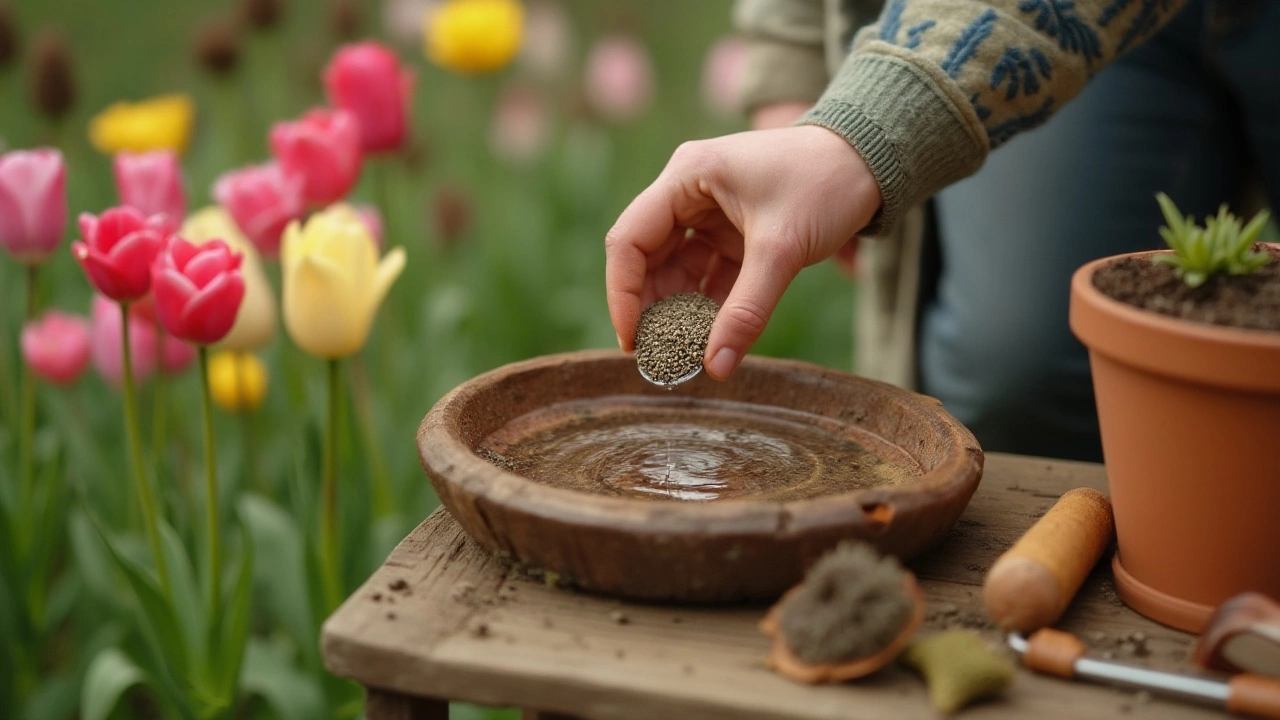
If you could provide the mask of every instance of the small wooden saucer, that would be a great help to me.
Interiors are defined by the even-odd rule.
[[[759,624],[759,630],[773,640],[768,659],[770,665],[781,674],[793,680],[808,684],[844,682],[871,674],[891,662],[904,650],[923,622],[925,614],[925,598],[914,575],[904,570],[904,583],[905,589],[914,602],[914,611],[897,636],[883,649],[871,656],[834,663],[811,664],[801,659],[787,647],[780,625],[780,607],[799,590],[800,586],[793,587],[772,607]]]

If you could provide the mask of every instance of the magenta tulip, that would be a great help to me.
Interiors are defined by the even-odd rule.
[[[165,332],[160,326],[153,293],[145,298],[130,305],[131,332],[134,325],[144,324],[154,333],[155,339],[152,353],[154,366],[163,374],[172,375],[180,373],[186,369],[195,361],[197,354],[195,346],[172,336]]]
[[[113,386],[119,387],[123,378],[123,354],[121,324],[121,305],[102,295],[94,294],[91,311],[91,356],[96,370]],[[129,337],[134,381],[139,384],[152,375],[156,367],[157,337],[155,325],[147,321],[131,308],[130,315]]]
[[[22,331],[20,343],[24,360],[36,375],[54,384],[65,385],[74,382],[84,370],[89,360],[90,344],[89,322],[86,318],[51,310],[43,314],[39,319],[27,322]]]
[[[401,66],[398,55],[374,41],[340,47],[324,71],[323,80],[328,100],[333,106],[351,112],[357,118],[362,150],[366,153],[375,153],[398,150],[405,142],[414,76],[412,71]]]
[[[58,150],[44,148],[33,150],[10,152],[0,156],[0,244],[23,264],[41,263],[55,251],[64,234],[67,220],[67,200],[65,186],[66,169],[62,154]]]
[[[345,110],[313,109],[296,122],[276,122],[271,129],[269,139],[272,152],[286,174],[299,175],[303,181],[303,197],[306,202],[318,206],[328,205],[344,198],[357,181],[361,167],[361,136],[358,122],[355,115]]]
[[[167,228],[172,232],[180,225],[185,216],[186,200],[177,154],[170,150],[158,150],[138,154],[123,152],[115,155],[113,164],[116,187],[122,204],[133,207],[148,216],[161,215],[165,217]]]
[[[241,230],[264,256],[277,257],[282,234],[288,223],[303,216],[305,209],[303,194],[303,179],[299,176],[286,174],[277,162],[247,167],[224,174],[216,182],[213,193],[217,201],[232,217]]]
[[[222,240],[213,240],[197,246],[175,236],[170,238],[156,259],[153,270],[155,306],[158,318],[164,329],[177,338],[205,346],[221,340],[231,329],[244,296],[245,287],[240,267],[244,255],[232,251]]]
[[[164,242],[166,220],[160,216],[145,217],[139,210],[125,206],[110,209],[96,217],[86,212],[80,216],[81,240],[72,244],[72,251],[83,267],[90,281],[102,294],[121,302],[129,302],[140,299],[149,292],[151,281],[151,265]]]

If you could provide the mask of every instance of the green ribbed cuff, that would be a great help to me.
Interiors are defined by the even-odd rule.
[[[812,103],[822,94],[829,80],[821,46],[813,46],[761,39],[751,39],[748,46],[747,65],[741,86],[742,106],[749,114],[761,107],[775,103],[795,101]]]
[[[887,235],[910,207],[924,200],[942,188],[975,172],[982,165],[989,147],[972,107],[965,103],[961,108],[939,83],[950,79],[935,75],[908,58],[860,51],[849,57],[814,107],[795,123],[825,127],[843,136],[862,156],[879,183],[884,206],[861,233],[870,236]]]

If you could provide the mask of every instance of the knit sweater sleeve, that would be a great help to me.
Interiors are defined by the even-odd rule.
[[[747,65],[740,90],[743,107],[749,112],[769,104],[788,101],[812,103],[822,94],[830,79],[824,58],[824,13],[822,0],[736,0],[733,7],[734,26],[747,42]]]
[[[824,126],[844,136],[864,157],[880,186],[885,203],[864,234],[886,234],[909,207],[979,169],[991,149],[1044,121],[1078,93],[1097,71],[1153,34],[1186,0],[887,0],[878,21],[857,33],[850,53],[814,107],[797,123]]]

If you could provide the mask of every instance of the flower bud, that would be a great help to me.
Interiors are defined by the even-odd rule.
[[[33,44],[29,65],[28,89],[32,103],[38,112],[50,121],[56,121],[66,116],[76,102],[76,91],[69,48],[60,31],[49,29],[40,33]]]

